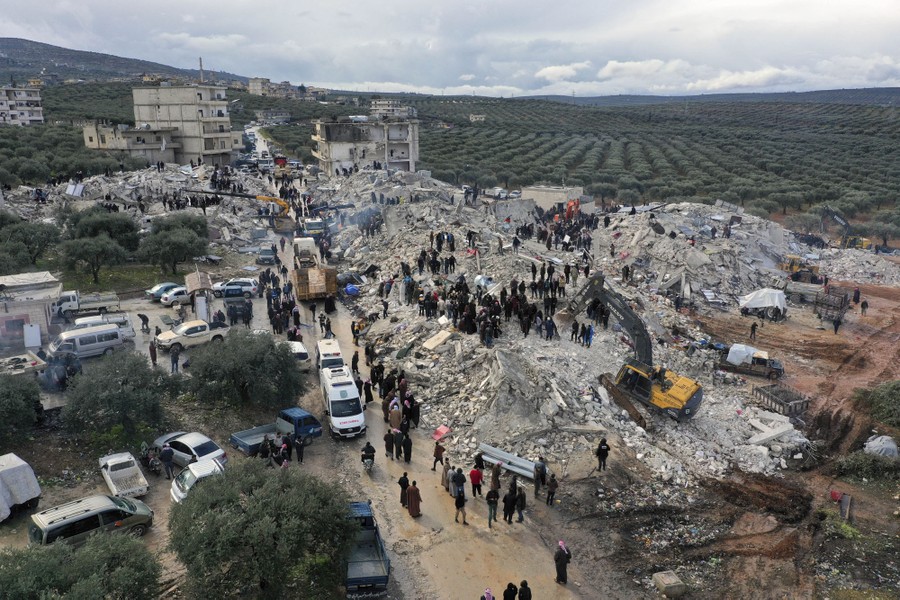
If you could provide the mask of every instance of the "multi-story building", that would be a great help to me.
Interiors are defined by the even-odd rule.
[[[10,125],[25,126],[44,123],[42,103],[39,89],[31,87],[27,88],[13,87],[0,87],[0,125]]]
[[[139,87],[133,89],[134,115],[137,130],[149,126],[149,130],[163,132],[173,127],[172,140],[176,145],[174,160],[182,164],[192,161],[213,164],[226,164],[230,162],[232,153],[242,148],[240,131],[232,132],[225,87],[204,85]]]
[[[254,111],[255,115],[257,121],[262,123],[279,124],[285,124],[289,122],[291,118],[291,114],[289,110],[271,109],[259,110]]]
[[[145,127],[133,128],[127,125],[108,126],[94,123],[83,126],[83,134],[85,146],[93,149],[122,151],[127,152],[132,156],[145,158],[151,164],[158,162],[172,163],[176,161],[176,152],[182,145],[174,140],[178,130],[174,127],[158,128]]]
[[[264,96],[269,94],[270,82],[269,78],[250,78],[248,84],[248,90],[251,95],[259,95]]]
[[[311,139],[317,143],[312,155],[317,158],[320,168],[329,175],[341,173],[345,170],[361,169],[374,166],[377,161],[381,167],[406,171],[415,171],[415,164],[419,157],[419,123],[416,119],[401,115],[403,111],[399,110],[392,116],[385,113],[383,106],[378,106],[378,113],[371,116],[360,116],[342,117],[336,121],[314,120],[315,132]]]

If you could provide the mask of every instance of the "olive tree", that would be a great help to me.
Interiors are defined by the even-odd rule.
[[[99,274],[103,267],[118,264],[125,260],[127,252],[121,245],[104,233],[94,237],[78,238],[64,242],[61,246],[64,262],[72,269],[84,268],[90,273],[95,284],[99,284]]]
[[[303,389],[303,378],[289,349],[281,344],[276,344],[271,335],[253,334],[246,330],[232,330],[223,341],[210,344],[195,351],[191,358],[191,369],[190,389],[200,400],[210,403],[248,404],[252,403],[264,406],[278,406],[285,402],[292,403]]]
[[[297,468],[271,470],[254,459],[230,466],[221,476],[210,478],[193,490],[182,503],[173,505],[169,515],[170,546],[188,571],[187,583],[198,596],[214,588],[218,596],[228,597],[273,597],[333,598],[344,576],[344,563],[358,526],[348,518],[348,502],[344,491],[335,483],[321,480]]]
[[[163,397],[177,393],[179,380],[168,376],[163,369],[154,369],[144,356],[136,352],[122,351],[106,356],[91,364],[90,373],[82,373],[72,378],[67,391],[69,401],[62,413],[64,423],[73,432],[86,434],[98,444],[107,440],[111,443],[130,443],[135,441],[149,430],[159,425],[162,419],[161,401]]]
[[[46,546],[37,546],[0,550],[0,597],[27,600],[39,600],[64,597],[76,599],[99,598],[147,600],[158,598],[161,567],[156,557],[142,541],[127,535],[98,534],[90,537],[85,545],[77,550],[68,544],[57,543]]]
[[[34,425],[40,405],[40,393],[36,380],[30,376],[23,374],[19,375],[0,375],[0,441],[7,441],[28,430]]]
[[[205,254],[208,246],[207,239],[199,237],[192,229],[182,228],[174,228],[151,233],[142,241],[139,256],[150,263],[158,265],[164,270],[168,268],[173,275],[177,274],[177,264],[190,260],[193,257]]]
[[[23,222],[11,226],[3,230],[3,235],[8,236],[10,240],[21,242],[27,248],[29,259],[32,265],[36,264],[38,258],[59,241],[60,231],[55,225],[44,223]]]

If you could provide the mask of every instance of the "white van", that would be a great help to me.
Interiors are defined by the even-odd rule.
[[[179,503],[185,499],[191,488],[204,478],[224,472],[224,467],[218,458],[202,460],[187,465],[174,479],[171,485],[171,498],[175,503]]]
[[[324,368],[320,371],[320,375],[325,412],[328,418],[329,428],[334,437],[354,437],[366,434],[366,428],[364,411],[366,406],[360,401],[359,392],[348,366],[337,368]]]
[[[62,332],[50,345],[48,351],[49,356],[54,357],[71,353],[80,359],[105,354],[109,354],[124,344],[125,338],[120,328],[115,324],[107,324]]]
[[[325,369],[341,368],[346,364],[343,359],[341,349],[336,339],[325,339],[317,342],[316,349],[316,368],[320,370]]]
[[[133,340],[135,337],[135,331],[128,313],[107,313],[102,315],[77,318],[74,322],[72,330],[81,329],[107,324],[114,324],[118,326],[126,340]]]

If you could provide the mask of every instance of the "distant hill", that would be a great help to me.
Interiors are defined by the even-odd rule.
[[[569,104],[595,106],[636,106],[685,103],[716,102],[768,102],[891,106],[900,104],[900,88],[875,88],[826,90],[803,92],[710,94],[678,96],[624,95],[589,97],[575,97],[556,95],[523,96],[516,99],[540,99]]]
[[[12,80],[18,83],[23,83],[29,78],[40,76],[52,76],[60,82],[69,79],[76,79],[105,81],[137,78],[144,74],[158,74],[191,79],[199,78],[199,69],[181,69],[149,61],[115,56],[107,54],[68,49],[43,43],[16,38],[0,38],[0,82],[6,84]],[[206,79],[234,79],[246,82],[248,77],[215,71],[205,73]]]

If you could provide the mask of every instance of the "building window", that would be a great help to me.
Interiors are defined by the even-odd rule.
[[[91,136],[89,136],[89,142],[92,143],[94,142],[94,138]]]
[[[197,96],[199,101],[202,101],[203,99],[202,93],[199,93],[198,91]]]
[[[204,114],[202,109],[198,109],[198,113],[200,118],[203,118]]]
[[[106,136],[102,134],[98,137],[100,138],[100,143],[102,144],[106,144]]]

